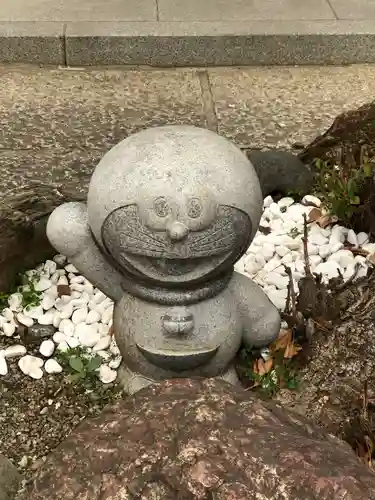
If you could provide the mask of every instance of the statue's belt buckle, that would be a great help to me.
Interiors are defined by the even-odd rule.
[[[192,331],[194,327],[194,316],[190,313],[187,312],[182,314],[167,314],[162,317],[162,324],[163,328],[167,333],[172,334],[186,334]]]

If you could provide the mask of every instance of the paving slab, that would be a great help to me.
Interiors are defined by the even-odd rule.
[[[129,65],[144,65],[160,67],[183,66],[289,65],[334,65],[375,62],[375,26],[374,0],[317,0],[313,2],[305,0],[193,0],[78,0],[4,0],[0,4],[0,62],[16,62],[60,65],[64,66]]]
[[[327,21],[264,21],[162,22],[120,22],[111,23],[97,22],[67,23],[65,37],[66,61],[69,66],[110,65],[145,65],[162,67],[179,66],[227,66],[250,65],[308,65],[329,64],[333,65],[375,62],[375,23],[371,21]]]
[[[355,19],[360,20],[361,19],[366,20],[370,19],[375,20],[375,0],[330,0],[330,3],[338,19],[349,20]]]
[[[374,99],[375,79],[375,66],[358,66],[345,67],[256,68],[238,69],[209,69],[209,77],[219,132],[244,147],[259,148],[267,148],[271,145],[278,148],[291,148],[296,143],[307,143],[330,126],[334,118],[345,110],[354,109]]]
[[[26,150],[44,148],[54,151],[80,149],[105,151],[134,131],[159,124],[174,123],[188,123],[204,126],[205,120],[202,104],[200,83],[196,70],[146,71],[118,71],[114,70],[102,71],[51,70],[4,67],[0,69],[0,148],[9,150],[14,149]]]
[[[63,22],[72,21],[114,21],[118,20],[127,21],[148,21],[157,20],[157,7],[156,0],[138,0],[134,1],[120,0],[48,0],[3,0],[0,7],[0,21],[59,21]]]
[[[317,0],[313,2],[309,2],[298,0],[261,0],[204,0],[206,1],[196,0],[158,0],[159,12],[159,21],[220,21],[224,19],[228,21],[261,20],[271,20],[275,21],[288,20],[319,20],[336,19],[335,15],[330,5],[327,0]]]
[[[11,63],[24,63],[54,65],[65,65],[66,61],[65,46],[65,28],[64,23],[52,22],[28,22],[0,22],[0,62]]]

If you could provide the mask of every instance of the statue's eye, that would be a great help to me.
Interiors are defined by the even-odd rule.
[[[154,202],[154,209],[156,213],[159,217],[164,218],[168,215],[170,211],[168,203],[165,197],[158,197]]]
[[[193,198],[189,201],[188,208],[188,215],[189,217],[194,219],[200,217],[200,216],[202,212],[202,204],[199,198]]]

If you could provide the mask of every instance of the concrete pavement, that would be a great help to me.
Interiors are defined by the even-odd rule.
[[[327,64],[345,64],[375,62],[375,0],[234,0],[82,0],[3,0],[0,4],[0,62],[16,62],[74,66],[107,65],[192,66]]]
[[[244,149],[282,148],[292,150],[294,143],[306,144],[329,127],[336,116],[343,111],[357,107],[372,100],[375,86],[375,66],[272,68],[212,69],[208,70],[192,69],[143,70],[55,69],[2,65],[0,69],[0,191],[18,190],[21,185],[31,185],[35,182],[68,184],[81,193],[85,193],[90,174],[102,155],[122,139],[143,128],[166,124],[185,123],[209,128],[231,139]]]

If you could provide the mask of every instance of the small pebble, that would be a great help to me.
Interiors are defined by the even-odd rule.
[[[52,356],[53,353],[55,349],[55,345],[53,341],[51,340],[46,340],[42,342],[40,346],[39,351],[43,356],[48,357]]]

